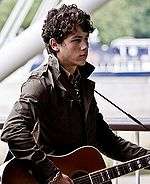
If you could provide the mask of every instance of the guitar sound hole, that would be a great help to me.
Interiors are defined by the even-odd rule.
[[[74,179],[88,174],[89,173],[83,170],[77,170],[79,171],[75,171],[71,173],[71,178]]]

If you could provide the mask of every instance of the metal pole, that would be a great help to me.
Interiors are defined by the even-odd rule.
[[[19,15],[16,19],[11,30],[10,31],[6,40],[7,43],[7,40],[12,39],[10,38],[15,37],[20,28],[20,27],[29,11],[30,10],[32,5],[34,2],[34,0],[29,0],[25,2],[24,6],[21,10]]]
[[[22,66],[35,56],[38,54],[42,53],[43,49],[44,49],[44,45],[43,41],[41,37],[41,32],[44,18],[42,16],[41,20],[38,21],[33,24],[28,28],[8,43],[3,45],[0,50],[0,56],[1,60],[0,65],[0,81],[4,80],[4,79],[16,70]],[[56,0],[55,3],[49,3],[49,7],[48,4],[45,11],[45,16],[46,16],[48,9],[52,8],[51,5],[55,6],[58,4],[58,0]]]
[[[18,0],[16,4],[8,18],[0,33],[0,46],[3,44],[9,33],[10,32],[13,25],[16,19],[19,15],[20,12],[23,7],[25,2],[27,1],[25,0]]]
[[[140,184],[140,171],[139,170],[135,172],[136,180],[136,184]],[[139,131],[135,131],[135,140],[137,145],[139,145]]]

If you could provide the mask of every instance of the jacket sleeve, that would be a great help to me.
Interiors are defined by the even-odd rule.
[[[99,147],[100,151],[107,156],[113,159],[124,162],[147,154],[150,154],[150,151],[143,148],[126,140],[125,140],[119,136],[115,135],[109,126],[103,119],[103,117],[101,113],[99,113],[98,107],[96,111],[97,116],[97,120],[96,127],[97,125],[97,130],[96,137],[97,135],[97,140]]]
[[[40,80],[38,79],[29,79],[22,87],[22,89],[21,94],[19,99],[15,104],[5,124],[4,125],[2,132],[1,137],[2,140],[8,143],[10,150],[17,159],[25,159],[29,160],[35,165],[36,169],[40,171],[39,173],[41,174],[45,181],[54,177],[59,170],[58,169],[48,158],[45,152],[42,151],[42,147],[38,144],[39,128],[40,125],[38,115],[38,108],[40,101],[41,95],[43,95],[43,89],[44,89]]]

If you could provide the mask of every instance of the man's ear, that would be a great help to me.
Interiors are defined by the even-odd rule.
[[[56,52],[60,51],[59,50],[59,47],[57,41],[53,38],[51,38],[49,42],[50,45],[52,49]]]

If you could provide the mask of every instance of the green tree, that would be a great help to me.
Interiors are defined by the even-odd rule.
[[[150,37],[150,15],[149,0],[120,0],[114,0],[110,1],[104,6],[98,10],[93,14],[93,18],[95,26],[96,26],[100,33],[100,39],[102,43],[106,43],[108,44],[114,39],[124,36],[128,36],[141,38],[146,37]]]
[[[31,23],[34,16],[35,15],[38,8],[42,0],[35,0],[30,10],[25,19],[26,20],[24,20],[22,25],[23,29],[26,29]]]

